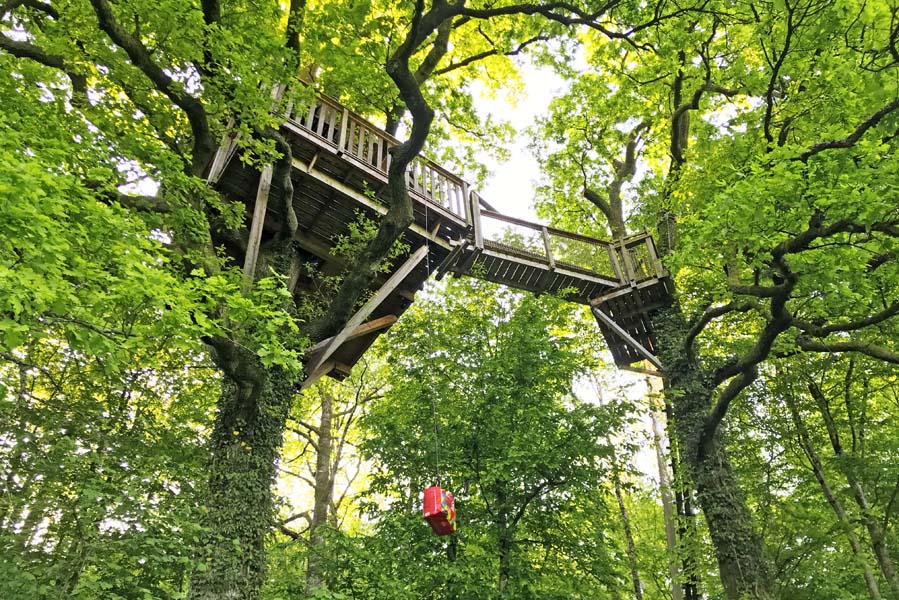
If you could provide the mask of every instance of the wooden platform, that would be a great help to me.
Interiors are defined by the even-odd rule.
[[[593,307],[617,365],[625,367],[654,355],[656,346],[648,315],[670,300],[670,281],[656,254],[651,237],[645,233],[613,242],[600,240],[499,214],[461,179],[427,159],[419,158],[410,166],[407,179],[414,208],[414,222],[402,238],[407,250],[387,267],[343,331],[312,348],[307,355],[307,383],[325,374],[343,378],[374,341],[404,313],[429,275],[464,274],[535,293],[560,293],[572,301]],[[281,129],[293,148],[293,203],[299,223],[296,241],[303,254],[304,268],[291,278],[293,293],[298,296],[327,295],[352,258],[338,254],[339,241],[364,220],[376,225],[387,209],[379,197],[385,186],[391,157],[388,150],[399,142],[330,98],[319,98],[313,105],[290,112]],[[246,202],[247,221],[253,223],[249,245],[263,245],[273,236],[282,217],[277,207],[266,205],[269,187],[279,192],[268,168],[261,173],[236,159],[235,143],[225,140],[211,164],[207,176],[226,196]],[[252,272],[256,256],[248,252],[245,270]]]

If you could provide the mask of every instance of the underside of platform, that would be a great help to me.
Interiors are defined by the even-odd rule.
[[[324,375],[345,378],[374,341],[403,315],[430,274],[468,275],[529,292],[555,294],[591,307],[618,367],[632,368],[635,362],[647,360],[661,368],[656,358],[657,343],[650,322],[651,313],[670,302],[671,284],[647,232],[616,241],[604,241],[507,216],[494,211],[467,183],[427,159],[417,159],[409,169],[407,179],[415,220],[402,237],[403,250],[371,285],[352,318],[341,331],[310,349],[306,354],[307,384]],[[386,186],[391,147],[399,142],[330,99],[320,98],[319,103],[288,116],[281,130],[293,149],[293,206],[300,226],[295,238],[302,265],[291,277],[290,287],[298,302],[326,302],[351,264],[352,231],[377,225],[388,209],[379,197]],[[283,216],[277,206],[266,204],[271,189],[280,198],[278,183],[271,180],[270,167],[260,172],[242,162],[233,142],[223,145],[209,168],[209,180],[230,199],[245,202],[248,223],[253,223],[248,246],[264,247],[273,240]],[[252,274],[256,259],[248,253],[244,270]]]

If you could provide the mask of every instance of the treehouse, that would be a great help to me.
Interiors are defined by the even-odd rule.
[[[414,220],[401,238],[407,250],[373,284],[364,303],[338,333],[307,351],[305,386],[324,375],[343,379],[376,338],[400,318],[430,275],[472,276],[534,293],[560,293],[573,302],[590,306],[618,367],[640,370],[633,364],[645,360],[662,369],[656,357],[657,342],[651,327],[650,315],[670,301],[671,283],[648,232],[613,241],[600,240],[500,214],[462,179],[422,156],[409,165],[406,178],[414,209]],[[341,255],[339,243],[361,219],[376,222],[388,209],[379,196],[386,186],[391,156],[389,149],[400,142],[331,98],[318,97],[311,105],[292,109],[284,118],[281,133],[292,146],[293,206],[300,224],[295,239],[306,267],[291,274],[289,285],[295,295],[313,294],[348,267],[348,257]],[[251,226],[244,269],[252,274],[259,247],[277,233],[283,214],[267,201],[271,190],[279,191],[269,166],[261,172],[235,159],[236,143],[226,138],[208,168],[208,181],[230,197],[244,201]]]

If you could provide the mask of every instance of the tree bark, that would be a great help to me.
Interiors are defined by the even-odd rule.
[[[653,439],[659,476],[659,485],[666,536],[666,546],[668,551],[669,575],[671,579],[671,592],[672,600],[683,600],[683,589],[680,581],[681,573],[677,558],[678,554],[677,547],[676,520],[674,502],[668,470],[662,446],[662,433],[656,415],[655,401],[651,400],[650,415]],[[649,386],[653,395],[661,391],[652,379]]]
[[[192,600],[257,600],[265,576],[266,566],[265,539],[272,526],[274,507],[272,490],[284,427],[294,391],[295,379],[280,368],[264,369],[254,352],[231,341],[216,341],[215,358],[224,375],[216,419],[210,442],[211,453],[208,510],[205,520],[206,538],[192,576],[188,598]]]
[[[817,480],[828,503],[834,512],[841,527],[845,530],[853,555],[863,568],[863,575],[870,597],[874,600],[879,600],[881,597],[876,579],[864,555],[857,535],[844,508],[827,481],[821,460],[811,441],[810,437],[792,396],[788,393],[783,396],[790,411],[793,422],[796,428],[798,441],[800,446],[808,459]]]
[[[333,492],[331,474],[332,427],[333,415],[333,398],[327,390],[321,390],[321,408],[316,447],[316,461],[313,515],[309,527],[309,552],[307,562],[305,593],[309,596],[322,585],[321,560],[319,552],[325,542],[318,528],[327,521],[328,511],[331,504]]]
[[[687,477],[695,487],[699,504],[703,511],[716,554],[722,584],[729,599],[740,600],[745,598],[762,600],[772,598],[767,566],[764,560],[761,540],[755,530],[752,516],[729,462],[720,429],[711,440],[706,452],[700,452],[699,447],[715,387],[711,377],[686,353],[684,342],[689,327],[676,306],[653,315],[653,326],[659,338],[662,362],[666,368],[666,394],[672,407],[675,431]]]

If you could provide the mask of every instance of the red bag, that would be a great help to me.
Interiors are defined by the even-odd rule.
[[[424,489],[423,516],[435,533],[440,536],[453,534],[456,530],[456,518],[453,494],[436,486]]]

